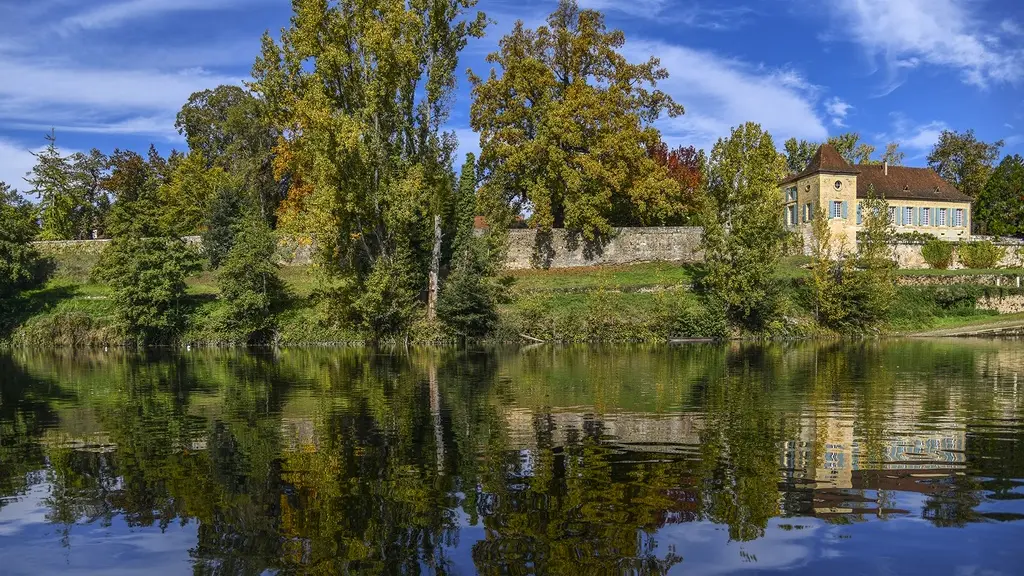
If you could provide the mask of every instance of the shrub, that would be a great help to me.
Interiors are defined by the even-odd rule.
[[[480,338],[489,334],[497,322],[497,305],[500,293],[497,285],[491,275],[486,243],[481,239],[470,238],[455,257],[453,269],[443,286],[439,298],[437,312],[444,324],[461,336],[472,338]]]
[[[1005,256],[1006,249],[998,246],[989,241],[977,241],[973,242],[961,242],[956,250],[960,261],[965,267],[975,269],[987,269],[996,267],[1001,259]]]
[[[277,266],[272,260],[275,248],[274,237],[266,222],[259,215],[253,214],[246,217],[240,225],[233,240],[233,245],[222,263],[218,277],[222,299],[225,303],[224,313],[221,320],[223,332],[233,340],[243,341],[249,344],[269,343],[276,328],[275,311],[285,294],[284,287],[278,276]]]
[[[34,221],[34,207],[8,188],[6,184],[0,182],[0,299],[14,295],[21,290],[32,286],[40,281],[39,275],[41,258],[37,251],[31,246],[30,242],[37,231]]]
[[[935,269],[948,269],[952,263],[954,251],[954,244],[934,238],[924,244],[922,248],[922,256],[929,266]]]
[[[129,340],[139,346],[171,342],[183,326],[184,315],[182,300],[185,295],[187,275],[199,269],[199,257],[183,240],[175,238],[139,238],[127,237],[114,240],[103,254],[98,275],[110,283],[114,289],[113,300],[119,325]]]

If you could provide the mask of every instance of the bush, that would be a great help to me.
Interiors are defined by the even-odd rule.
[[[975,269],[986,269],[995,268],[1006,253],[1006,249],[998,246],[989,241],[977,241],[973,242],[961,242],[956,250],[960,261],[965,267]]]
[[[954,251],[954,244],[934,238],[924,244],[922,248],[922,256],[929,266],[935,269],[948,269],[952,263]]]
[[[453,268],[442,288],[439,298],[437,312],[443,323],[460,336],[471,338],[480,338],[488,335],[497,323],[497,305],[500,294],[499,287],[491,276],[486,243],[480,238],[469,238],[463,248],[456,254]]]
[[[224,313],[221,320],[222,330],[230,339],[251,344],[258,344],[270,342],[276,327],[275,311],[285,295],[284,287],[278,276],[277,266],[272,260],[275,248],[275,240],[269,227],[259,215],[253,214],[245,218],[238,228],[231,248],[223,262],[218,275],[221,297],[225,304]]]
[[[0,182],[0,299],[16,295],[19,291],[39,283],[42,259],[36,250],[31,246],[30,242],[38,230],[34,222],[34,207],[19,197],[17,193],[10,191],[6,184]]]
[[[114,289],[113,300],[119,325],[129,340],[138,345],[170,343],[182,329],[185,314],[182,305],[186,287],[185,278],[199,268],[199,256],[182,240],[174,238],[128,238],[115,239],[103,253],[97,275],[111,284]]]

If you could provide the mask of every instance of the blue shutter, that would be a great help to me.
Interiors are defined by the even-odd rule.
[[[857,205],[856,216],[856,224],[861,225],[863,221],[863,213],[862,206],[859,202]]]
[[[913,211],[913,225],[918,226],[920,225],[920,208],[914,208]]]
[[[847,201],[843,201],[841,207],[841,216],[844,220],[848,218],[848,203]]]

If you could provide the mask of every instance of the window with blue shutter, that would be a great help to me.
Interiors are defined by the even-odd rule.
[[[859,202],[857,205],[856,214],[856,221],[857,225],[861,225],[863,221],[863,211],[862,206]]]

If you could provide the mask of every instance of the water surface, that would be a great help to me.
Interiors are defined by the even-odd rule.
[[[948,340],[763,346],[585,347],[375,353],[363,350],[284,350],[274,354],[217,351],[148,356],[106,352],[0,354],[0,570],[1,574],[753,574],[947,574],[959,576],[1024,574],[1024,343],[1018,341]]]

